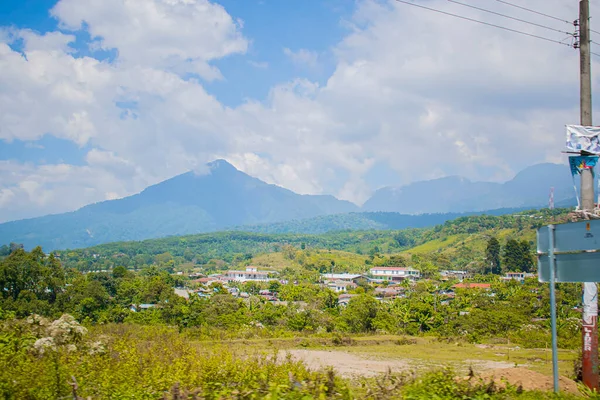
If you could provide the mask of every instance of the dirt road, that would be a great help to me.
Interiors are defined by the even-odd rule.
[[[347,377],[352,376],[374,376],[386,372],[390,367],[393,372],[409,371],[409,363],[402,360],[376,360],[340,351],[312,350],[295,349],[286,351],[295,359],[302,361],[311,369],[319,369],[327,367],[332,367],[340,374]]]
[[[317,350],[294,349],[284,351],[290,354],[296,360],[302,361],[311,369],[320,369],[328,367],[332,367],[341,375],[346,377],[359,376],[369,377],[384,373],[390,368],[393,372],[401,372],[414,370],[424,366],[415,360],[407,359],[387,359],[375,358],[364,355],[355,354],[334,350],[330,351],[326,350]],[[463,369],[468,368],[468,365],[472,365],[479,370],[486,370],[511,367],[515,364],[495,361],[473,360],[465,360],[466,364],[462,365]]]

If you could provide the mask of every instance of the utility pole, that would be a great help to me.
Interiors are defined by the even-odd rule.
[[[593,282],[584,282],[583,288],[582,363],[582,373],[583,383],[589,388],[598,390],[599,386],[598,365],[598,341],[597,318],[598,313],[597,298],[597,285]],[[589,13],[589,0],[580,0],[579,6],[580,64],[580,123],[584,126],[592,126],[592,107],[591,74]],[[594,181],[592,169],[584,168],[581,172],[581,198],[582,210],[590,213],[594,211]]]

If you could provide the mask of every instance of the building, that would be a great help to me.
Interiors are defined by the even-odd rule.
[[[442,280],[446,280],[457,279],[461,281],[466,278],[470,277],[470,273],[466,271],[454,270],[442,270],[444,271],[440,271],[441,278]]]
[[[370,269],[370,274],[374,279],[372,280],[379,281],[401,281],[406,279],[415,280],[419,279],[421,275],[419,271],[415,269],[411,268],[397,267],[374,267]]]
[[[382,287],[376,287],[374,293],[376,298],[380,300],[387,299],[394,299],[398,297],[404,297],[405,288],[395,285],[394,286]]]
[[[237,271],[233,270],[226,273],[225,279],[238,282],[246,282],[250,281],[259,282],[267,282],[273,280],[277,280],[277,278],[271,278],[268,276],[276,273],[273,272],[258,271],[256,267],[249,266],[243,271]]]
[[[455,289],[484,289],[488,290],[492,288],[490,283],[460,283],[452,286]]]
[[[353,282],[349,281],[335,280],[337,281],[332,281],[327,284],[328,288],[338,293],[345,292],[355,289],[358,285]]]
[[[183,298],[188,299],[190,294],[188,290],[183,288],[175,288],[174,290],[175,294]]]
[[[357,284],[362,280],[366,280],[366,276],[359,274],[355,274],[343,273],[339,274],[333,273],[328,274],[322,274],[321,277],[322,282],[339,281],[353,282]]]
[[[536,275],[531,273],[517,272],[508,272],[502,279],[506,281],[515,280],[519,281],[520,282],[524,282],[525,279],[535,277]]]
[[[158,308],[156,304],[138,304],[140,305],[131,304],[129,308],[131,312],[137,312],[154,308]]]
[[[357,296],[356,294],[341,294],[338,298],[338,305],[341,306],[346,306],[350,302],[351,298]]]

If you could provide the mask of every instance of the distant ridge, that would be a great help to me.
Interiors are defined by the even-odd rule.
[[[528,208],[505,208],[502,209],[463,213],[444,213],[413,215],[390,212],[362,212],[321,216],[302,220],[296,220],[267,224],[237,227],[233,230],[259,233],[274,234],[294,233],[301,234],[319,234],[340,231],[394,230],[400,230],[410,228],[424,228],[442,224],[447,221],[467,216],[482,215],[500,216],[524,211]]]
[[[240,171],[224,160],[217,160],[208,164],[209,173],[203,175],[187,172],[147,188],[138,194],[120,199],[91,204],[72,212],[0,224],[0,243],[18,242],[29,248],[40,244],[45,249],[77,248],[115,241],[136,240],[215,231],[234,226],[309,218],[321,215],[359,211],[358,207],[350,202],[339,200],[332,196],[320,196],[300,195],[281,187],[263,182]]]
[[[415,183],[402,187],[380,189],[360,208],[352,203],[327,195],[300,195],[281,187],[263,182],[240,171],[223,159],[207,164],[207,173],[200,174],[190,171],[149,187],[138,194],[120,199],[94,203],[72,212],[0,224],[0,244],[12,242],[21,243],[28,248],[40,245],[46,250],[87,247],[110,242],[138,240],[226,230],[244,230],[269,233],[320,233],[342,230],[400,229],[432,226],[460,216],[481,213],[499,215],[527,209],[547,206],[549,187],[555,187],[555,205],[565,207],[575,204],[571,179],[567,166],[552,164],[540,164],[527,168],[506,183],[474,182],[456,176]]]
[[[555,187],[555,204],[575,204],[575,195],[569,168],[565,165],[546,163],[529,167],[520,172],[512,179],[504,183],[474,182],[464,178],[453,176],[427,181],[423,181],[400,187],[386,187],[378,190],[363,206],[363,211],[380,211],[397,212],[408,214],[459,212],[468,212],[518,207],[519,208],[544,207],[548,206],[548,198],[550,187]]]

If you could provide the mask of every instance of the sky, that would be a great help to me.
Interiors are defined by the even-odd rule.
[[[564,163],[564,125],[579,123],[579,58],[568,34],[575,29],[566,22],[531,13],[494,0],[477,1],[479,7],[540,25],[536,26],[445,0],[411,0],[413,3],[548,38],[561,44],[522,35],[390,0],[2,0],[0,8],[0,222],[74,210],[86,204],[135,194],[148,186],[190,170],[207,174],[206,163],[221,157],[248,174],[303,194],[331,194],[361,205],[377,188],[458,174],[472,180],[506,181],[524,167],[543,162]],[[516,0],[512,2],[569,21],[577,19],[577,0]],[[592,56],[593,87],[596,94],[600,56]],[[592,5],[592,27],[600,9]],[[593,42],[591,50],[600,53],[600,47]],[[600,43],[600,32],[591,36]]]

